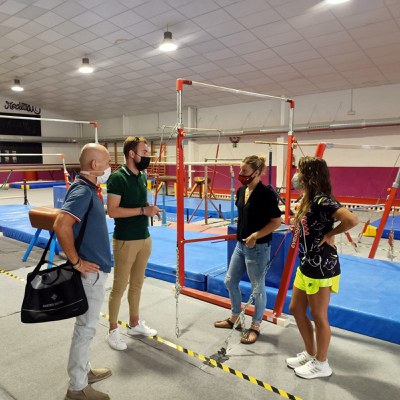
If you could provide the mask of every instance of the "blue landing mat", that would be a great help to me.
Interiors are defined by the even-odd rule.
[[[186,270],[186,286],[205,291],[207,282],[207,276],[218,274],[226,270],[226,242],[213,243],[207,242],[200,242],[187,245],[185,250]],[[146,275],[171,282],[175,282],[176,276],[176,230],[162,227],[149,227],[153,243],[153,248],[146,272]],[[25,243],[29,243],[36,232],[36,228],[32,228],[29,219],[28,213],[32,206],[8,205],[0,207],[0,228],[3,232],[4,236],[12,238]],[[44,248],[47,243],[49,236],[48,231],[42,230],[36,244],[37,247]],[[214,236],[213,235],[191,232],[186,232],[184,236],[188,239],[198,237]],[[108,231],[111,237],[114,230],[114,219],[107,218]],[[212,256],[210,259],[210,247],[212,250]]]
[[[341,286],[339,294],[332,295],[329,310],[329,316],[331,324],[338,327],[395,343],[400,344],[400,298],[398,294],[400,278],[400,263],[362,258],[348,255],[340,255],[342,270]],[[227,247],[225,242],[214,243],[208,242],[186,245],[186,286],[228,297],[224,282],[227,263]],[[153,249],[146,274],[164,280],[175,282],[176,260],[176,230],[160,227],[150,227],[153,243]],[[15,205],[0,206],[0,228],[6,236],[28,243],[37,229],[30,227],[28,212],[31,206]],[[278,288],[267,287],[267,305],[270,309],[275,302]],[[247,300],[251,292],[250,282],[242,281],[240,285],[243,295],[243,301]],[[185,232],[186,238],[200,237],[208,235],[194,232]],[[289,313],[288,307],[291,299],[291,290],[289,290],[285,303],[284,312]],[[42,246],[47,242],[48,232],[42,230],[41,241]],[[114,220],[107,218],[109,233],[114,230]]]
[[[192,243],[185,246],[185,286],[204,291],[207,289],[207,277],[217,275],[226,270],[226,242],[222,241],[216,243],[208,242],[204,242]],[[177,263],[176,254],[176,230],[162,227],[150,227],[150,233],[153,241],[152,252],[146,271],[146,276],[148,276],[171,282],[176,282],[176,267]],[[185,238],[188,239],[213,236],[213,235],[194,232],[185,232]]]
[[[393,220],[394,238],[395,239],[400,239],[400,216],[389,216],[384,228],[382,235],[383,238],[388,238],[390,232],[392,228],[392,222]],[[381,219],[372,222],[370,225],[377,227],[378,227],[381,221]]]
[[[398,293],[400,278],[400,263],[356,257],[349,255],[340,255],[342,271],[339,294],[332,294],[328,314],[331,325],[344,329],[391,342],[400,344],[400,299]],[[224,284],[225,273],[217,276],[208,276],[208,292],[226,297],[229,297]],[[267,287],[267,307],[272,308],[276,300],[277,288]],[[251,293],[251,286],[249,282],[242,281],[240,285],[243,301],[247,301]],[[292,291],[288,290],[283,312],[289,313],[288,307],[290,303]]]
[[[30,186],[28,187],[31,189],[46,188],[50,187],[66,185],[64,181],[27,181],[26,184]],[[9,184],[10,189],[11,188],[21,188],[24,184],[24,182],[14,182]]]
[[[227,219],[231,219],[231,202],[228,200],[218,200],[212,199],[212,201],[217,208],[221,210],[222,215]],[[185,217],[188,211],[190,217],[200,203],[202,199],[196,198],[189,198],[185,197],[184,199]],[[176,213],[177,206],[176,205],[176,198],[173,196],[165,196],[165,211],[169,213]],[[209,200],[208,202],[208,217],[213,218],[220,218],[218,213],[213,206]],[[195,215],[195,216],[200,217],[205,217],[205,200],[203,200],[200,206]],[[163,204],[162,196],[158,194],[157,199],[157,207],[163,208]],[[149,193],[148,200],[150,204],[154,204],[154,196]],[[235,206],[234,215],[235,219],[238,215],[236,207]]]
[[[15,205],[4,205],[0,207],[0,231],[2,231],[4,236],[26,243],[29,243],[36,232],[36,228],[31,227],[29,216],[29,210],[35,206]],[[49,238],[49,232],[45,230],[42,230],[35,245],[36,247],[45,248],[46,245]],[[114,220],[107,218],[108,231],[111,235],[114,230]]]

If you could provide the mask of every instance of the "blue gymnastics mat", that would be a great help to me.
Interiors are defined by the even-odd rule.
[[[226,271],[226,241],[220,241],[215,243],[211,242],[198,242],[185,245],[185,286],[204,291],[207,291],[207,277],[217,275]],[[177,264],[176,247],[176,230],[162,227],[150,227],[150,232],[153,242],[151,254],[146,271],[146,276],[152,277],[170,282],[176,282],[176,268]],[[185,232],[185,238],[188,239],[215,236],[213,235],[194,232]]]
[[[186,286],[205,291],[207,282],[207,276],[214,274],[218,274],[226,270],[226,242],[211,243],[200,242],[187,245],[185,250],[186,270]],[[163,227],[149,227],[153,243],[153,250],[146,271],[146,275],[171,282],[175,282],[176,276],[176,230]],[[29,243],[36,232],[36,228],[32,228],[30,223],[28,214],[32,206],[9,205],[0,206],[0,228],[5,236],[25,243]],[[42,230],[36,244],[37,247],[44,248],[49,238],[49,231]],[[106,218],[110,240],[114,230],[114,219]],[[213,236],[194,232],[186,232],[184,236],[188,239],[198,237]],[[213,252],[210,259],[210,245]]]
[[[205,200],[198,198],[189,198],[185,197],[184,202],[185,216],[189,213],[189,218],[195,210],[197,206],[201,203],[201,204],[195,215],[196,216],[204,218],[205,214]],[[164,208],[166,212],[176,214],[177,210],[176,198],[173,196],[165,196],[165,207],[163,207],[163,202],[162,195],[157,195],[157,206],[162,209]],[[221,210],[222,215],[227,219],[231,219],[231,202],[228,200],[218,200],[212,199],[212,201],[217,208]],[[208,218],[220,218],[218,213],[213,206],[209,200],[208,203]],[[149,193],[148,200],[150,204],[154,204],[154,195]],[[235,208],[233,217],[236,218],[238,215],[236,206]]]
[[[400,280],[400,263],[364,258],[341,254],[340,259],[342,270],[339,294],[332,294],[328,314],[331,325],[344,329],[391,342],[400,344],[400,298],[398,294],[398,284]],[[209,276],[207,284],[208,292],[228,298],[228,293],[224,285],[225,273],[215,276]],[[275,303],[278,289],[271,287],[267,287],[267,308],[272,308]],[[251,293],[251,284],[243,280],[240,284],[243,301],[247,301]],[[283,311],[288,314],[292,291],[289,289],[285,302]]]
[[[26,184],[30,186],[28,187],[31,189],[46,188],[65,185],[65,181],[27,181]],[[24,182],[14,182],[9,184],[10,189],[11,188],[21,188],[24,184]]]
[[[4,236],[29,244],[38,229],[32,227],[29,219],[29,210],[36,207],[28,205],[4,205],[0,207],[0,231],[2,231]],[[42,230],[38,238],[35,246],[44,249],[49,239],[49,232],[46,230]],[[112,235],[114,228],[114,220],[107,218],[107,223],[109,235]]]
[[[394,238],[395,239],[400,240],[400,216],[389,216],[384,228],[382,235],[383,238],[388,238],[390,232],[392,228],[392,224],[393,222]],[[378,227],[381,221],[381,219],[379,219],[369,224],[376,227]]]
[[[332,325],[348,330],[395,343],[400,344],[400,298],[398,294],[398,284],[400,280],[400,263],[364,258],[348,255],[340,255],[342,270],[339,294],[333,294],[329,308],[329,318]],[[228,297],[224,282],[229,254],[227,242],[200,242],[186,245],[185,250],[185,285],[197,289],[218,295]],[[176,265],[176,230],[162,227],[149,227],[154,245],[145,275],[175,283]],[[36,230],[30,226],[28,213],[31,206],[15,205],[0,206],[0,228],[5,236],[24,242],[29,243]],[[278,270],[282,268],[286,257],[283,255],[278,257],[276,267],[271,267],[267,281],[271,285],[278,284]],[[278,290],[277,287],[267,286],[267,307],[271,308],[275,303]],[[251,284],[244,279],[240,284],[244,302],[248,299],[251,292]],[[39,246],[44,247],[48,239],[48,231],[41,231]],[[185,232],[186,239],[211,235],[194,232]],[[288,290],[283,312],[289,313],[289,305],[292,291]],[[110,235],[114,229],[114,220],[106,218]],[[281,239],[282,233],[275,235],[272,251]]]

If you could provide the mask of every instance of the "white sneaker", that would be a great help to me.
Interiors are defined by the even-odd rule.
[[[139,321],[138,325],[132,327],[128,325],[127,329],[127,333],[132,336],[140,335],[147,336],[154,336],[158,335],[156,330],[149,327],[145,324],[145,321]]]
[[[120,336],[118,328],[108,332],[107,339],[108,343],[112,349],[119,350],[126,350],[127,346],[123,339]]]
[[[303,352],[299,353],[298,353],[296,357],[287,358],[286,361],[288,367],[293,369],[301,366],[305,364],[309,361],[315,358],[312,356],[305,350]]]
[[[295,368],[294,371],[297,376],[307,379],[311,379],[321,377],[328,377],[332,375],[332,370],[329,365],[328,360],[321,362],[315,359],[312,359],[302,366]]]

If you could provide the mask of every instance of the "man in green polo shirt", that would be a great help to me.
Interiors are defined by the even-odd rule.
[[[114,270],[113,286],[110,294],[109,301],[110,328],[107,338],[110,347],[116,350],[124,350],[128,347],[119,334],[117,322],[122,297],[129,282],[128,299],[130,316],[127,331],[129,335],[136,335],[155,336],[157,331],[147,326],[144,321],[139,319],[139,305],[145,270],[151,253],[151,240],[148,228],[148,218],[157,215],[160,219],[160,209],[156,206],[149,206],[147,200],[147,178],[143,171],[147,168],[150,162],[149,151],[145,138],[129,137],[124,142],[123,150],[126,163],[111,175],[107,183],[107,205],[108,215],[115,220],[115,228],[113,238]]]

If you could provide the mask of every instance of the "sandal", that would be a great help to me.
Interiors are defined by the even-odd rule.
[[[218,328],[227,329],[232,329],[235,323],[230,320],[230,318],[227,318],[227,319],[219,321],[217,321],[214,323],[214,327]],[[241,331],[241,323],[239,322],[235,329],[239,331]]]
[[[256,342],[260,333],[261,332],[253,328],[249,328],[245,333],[243,337],[241,338],[240,342],[243,344],[252,344]],[[251,339],[250,337],[250,333],[253,332],[255,333]]]

